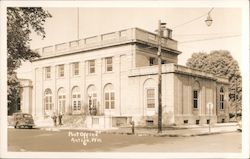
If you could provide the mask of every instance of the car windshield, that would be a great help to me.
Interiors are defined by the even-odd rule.
[[[23,117],[26,118],[32,118],[32,115],[28,114],[24,114]]]

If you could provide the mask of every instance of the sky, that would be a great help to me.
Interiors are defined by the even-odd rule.
[[[183,53],[178,57],[178,64],[185,65],[187,59],[191,57],[192,53],[197,52],[206,52],[208,53],[214,50],[228,50],[237,61],[240,64],[242,60],[242,50],[241,46],[242,40],[242,17],[241,8],[215,8],[209,13],[213,20],[212,26],[208,27],[205,22],[208,14],[212,7],[202,8],[168,8],[164,7],[131,8],[118,7],[108,8],[87,8],[81,7],[79,10],[79,39],[96,35],[120,30],[133,27],[136,27],[153,32],[157,29],[158,20],[160,20],[167,23],[167,27],[173,29],[173,39],[178,40],[178,50]],[[65,42],[75,40],[77,39],[77,8],[43,8],[52,14],[52,18],[47,19],[45,26],[46,38],[43,39],[35,34],[31,36],[32,40],[29,46],[34,49]]]

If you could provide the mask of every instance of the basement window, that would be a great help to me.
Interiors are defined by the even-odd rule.
[[[200,121],[201,120],[196,120],[196,125],[199,125]]]
[[[207,120],[207,124],[210,124],[210,120]]]
[[[153,120],[146,120],[146,125],[149,126],[153,126],[154,122]]]
[[[220,122],[224,123],[225,121],[225,119],[221,119],[223,120]]]

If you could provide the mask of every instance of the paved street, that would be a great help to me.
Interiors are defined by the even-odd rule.
[[[14,129],[10,128],[8,131],[8,151],[45,151],[52,152],[50,151],[59,152],[77,152],[75,151],[84,152],[82,151],[89,152],[241,152],[241,133],[237,132],[213,135],[204,136],[186,137],[165,137],[143,136],[130,135],[112,134],[99,134],[99,132],[88,132],[80,130],[70,130],[52,131],[48,131],[36,129]]]

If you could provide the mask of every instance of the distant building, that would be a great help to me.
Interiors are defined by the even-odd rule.
[[[21,109],[38,117],[47,117],[55,113],[62,112],[69,115],[83,115],[87,116],[87,127],[107,125],[107,122],[111,122],[113,126],[117,126],[128,123],[132,120],[138,125],[157,125],[158,104],[157,99],[158,94],[157,87],[157,38],[156,34],[137,28],[133,28],[105,34],[59,44],[42,48],[37,50],[42,57],[32,62],[32,79],[24,85],[21,105]],[[171,36],[171,30],[169,30],[168,37],[162,37],[162,95],[163,117],[163,125],[180,124],[201,124],[221,122],[226,122],[229,120],[228,111],[229,106],[228,99],[228,79],[178,65],[177,66],[178,56],[181,52],[177,50],[177,41],[173,40]],[[96,107],[97,111],[96,115],[90,117],[90,111],[89,107]],[[213,107],[210,122],[209,114],[208,103],[213,103]]]

